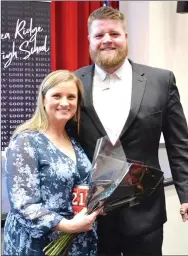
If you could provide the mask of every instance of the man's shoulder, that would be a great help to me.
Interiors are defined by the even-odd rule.
[[[85,66],[80,68],[75,71],[74,70],[74,74],[80,78],[80,77],[89,73],[92,72],[92,71],[94,67],[93,65],[88,65],[90,66]]]
[[[173,72],[170,70],[156,67],[142,64],[136,63],[132,63],[132,66],[133,70],[139,70],[144,73],[147,74],[158,75],[162,76],[160,75],[168,75]]]

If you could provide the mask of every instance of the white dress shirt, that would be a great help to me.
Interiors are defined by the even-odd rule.
[[[127,58],[123,65],[117,70],[112,74],[107,73],[96,65],[95,66],[95,70],[93,84],[93,104],[96,112],[107,134],[113,145],[115,144],[119,137],[122,131],[126,121],[129,114],[131,102],[132,88],[132,67]]]

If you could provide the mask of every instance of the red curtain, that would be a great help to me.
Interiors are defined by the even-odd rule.
[[[63,69],[67,69],[72,71],[84,66],[91,64],[88,50],[89,46],[89,43],[87,38],[88,34],[87,25],[87,20],[91,12],[103,5],[103,1],[52,1],[51,4],[51,64],[52,70]],[[111,7],[118,8],[119,6],[117,1],[111,1]]]
[[[111,6],[116,9],[119,9],[119,1],[110,1],[110,6]]]

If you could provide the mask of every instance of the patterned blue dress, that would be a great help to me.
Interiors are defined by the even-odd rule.
[[[61,151],[42,133],[37,132],[23,132],[12,139],[7,151],[6,172],[7,187],[11,208],[6,219],[4,230],[4,255],[15,256],[17,255],[22,256],[41,256],[45,254],[42,251],[46,245],[59,235],[60,232],[51,230],[64,218],[70,219],[73,217],[72,202],[72,190],[74,186],[79,184],[88,183],[89,175],[91,168],[91,164],[79,144],[71,137],[70,137],[76,156],[76,164],[66,155]],[[80,233],[73,243],[68,254],[70,256],[96,256],[97,238],[96,230],[94,229],[88,232]]]

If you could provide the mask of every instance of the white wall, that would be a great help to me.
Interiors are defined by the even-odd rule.
[[[120,9],[124,14],[127,20],[127,27],[129,42],[129,56],[133,61],[144,64],[149,64],[149,32],[148,34],[149,28],[149,2],[147,1],[120,1],[119,3],[120,5]]]
[[[188,14],[176,14],[177,1],[125,1],[127,2],[120,1],[120,10],[124,13],[127,18],[128,22],[129,48],[129,57],[134,61],[140,63],[171,70],[174,72],[176,79],[177,85],[179,89],[181,100],[187,120],[188,122],[188,99],[187,101],[188,93]]]
[[[167,217],[168,221],[165,223],[164,228],[164,232],[163,251],[163,255],[183,255],[187,256],[188,254],[188,238],[187,240],[188,234],[188,224],[187,222],[183,222],[179,212],[180,205],[178,197],[175,189],[174,186],[169,186],[165,188],[166,206],[167,210]]]
[[[175,56],[174,67],[174,71],[176,75],[177,80],[177,84],[180,90],[181,101],[184,108],[185,114],[188,122],[188,99],[187,101],[188,95],[188,13],[186,14],[177,14],[176,16],[175,29],[175,35],[174,39],[175,43],[175,50],[174,54]]]

